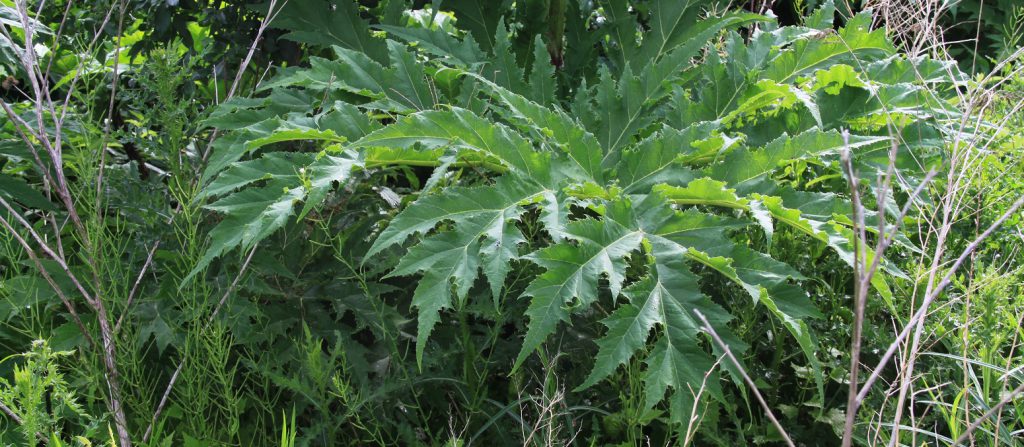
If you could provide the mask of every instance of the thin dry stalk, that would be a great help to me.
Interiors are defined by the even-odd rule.
[[[933,302],[949,284],[949,277],[964,263],[964,256],[960,257],[950,266],[946,259],[945,249],[953,224],[964,218],[972,199],[966,186],[976,183],[984,159],[982,155],[996,140],[987,133],[975,131],[986,127],[986,111],[993,106],[994,91],[1003,83],[1018,76],[1024,67],[1017,66],[1010,75],[999,77],[1005,66],[1021,57],[1024,47],[999,64],[978,83],[988,88],[976,88],[964,91],[955,89],[961,108],[961,118],[951,131],[953,138],[944,187],[945,193],[939,196],[938,212],[932,220],[926,220],[921,246],[935,248],[933,253],[922,252],[921,265],[927,265],[927,280],[915,282],[911,297],[924,296],[922,303],[911,302],[912,314],[909,321],[899,332],[897,339],[887,350],[879,364],[858,391],[857,372],[859,368],[859,336],[854,339],[852,349],[850,394],[857,394],[848,400],[847,419],[844,430],[843,444],[848,446],[852,439],[852,423],[866,395],[880,376],[883,368],[897,352],[902,362],[898,377],[891,390],[895,397],[895,416],[891,424],[890,446],[898,440],[903,413],[910,398],[910,417],[914,420],[913,403],[916,393],[911,390],[916,377],[913,370],[915,360],[928,338],[923,324]],[[878,20],[884,22],[912,56],[932,54],[946,60],[947,45],[937,24],[947,4],[937,0],[910,1],[906,0],[874,0],[865,6],[876,8]],[[980,242],[1005,220],[1005,215],[970,245],[963,255],[972,255]],[[997,131],[1005,126],[1009,119],[1022,108],[1019,102],[996,127]],[[870,278],[876,266],[872,266],[870,275],[858,271],[855,289],[859,289],[865,278]],[[867,291],[855,290],[855,306],[859,309],[864,303],[862,296]],[[863,231],[855,231],[856,237],[862,241],[854,248],[863,249]],[[876,249],[875,264],[881,260],[884,249]],[[861,256],[856,256],[856,264],[863,268]],[[918,285],[924,282],[925,291],[919,294]],[[916,201],[910,200],[920,211],[925,211]],[[955,70],[952,66],[946,69],[952,77]],[[854,326],[863,324],[861,314]],[[883,407],[889,405],[890,394],[883,403]],[[880,186],[879,191],[889,191],[888,187]],[[1009,213],[1021,206],[1017,202]],[[934,99],[945,101],[933,92]],[[888,185],[888,175],[882,185]],[[948,269],[943,277],[941,269]],[[888,244],[891,240],[880,238]]]
[[[31,89],[30,99],[37,127],[32,126],[18,116],[8,104],[0,100],[1,106],[32,154],[33,160],[43,175],[48,192],[54,193],[63,206],[86,253],[92,252],[93,236],[82,221],[63,168],[63,127],[67,106],[73,88],[69,89],[68,97],[59,115],[51,94],[48,81],[49,67],[44,71],[34,51],[38,23],[30,17],[40,12],[31,13],[25,0],[15,0],[14,7],[19,16],[24,46],[18,52]],[[40,250],[59,265],[96,315],[101,337],[101,354],[108,396],[107,402],[114,420],[119,442],[122,447],[130,447],[132,443],[124,411],[116,359],[116,353],[110,315],[102,297],[97,295],[102,288],[95,260],[85,256],[85,262],[93,274],[92,283],[94,292],[90,293],[76,275],[72,273],[65,259],[62,240],[57,236],[56,247],[52,246],[12,207],[4,200],[2,205],[22,229],[26,230]],[[72,302],[56,284],[42,266],[27,240],[16,236],[48,283],[56,292],[91,345],[96,346],[74,309]],[[108,10],[104,25],[119,4],[122,18],[126,4],[121,0]],[[44,217],[54,228],[56,236],[61,233],[53,216]],[[13,234],[18,235],[10,222],[4,220],[3,227]],[[97,30],[89,47],[90,52],[102,33]],[[48,121],[54,126],[52,137],[45,127]],[[12,41],[6,27],[0,27],[4,35]],[[116,88],[117,68],[115,64],[114,88]]]
[[[242,78],[254,54],[256,46],[261,40],[264,32],[270,24],[284,8],[288,2],[286,0],[277,8],[277,0],[271,0],[268,6],[267,14],[262,20],[252,43],[245,58],[239,67],[233,82],[225,98],[226,101],[233,97]],[[213,144],[219,134],[215,130],[212,134],[202,155],[202,160],[206,161],[212,148]]]
[[[877,381],[885,367],[910,333],[919,323],[923,322],[931,304],[948,285],[959,268],[972,253],[997,229],[1024,204],[1024,197],[1021,197],[989,227],[970,244],[966,247],[941,280],[924,299],[916,312],[890,345],[864,384],[857,396],[858,407],[863,402],[875,381]]]
[[[876,25],[884,24],[896,41],[901,43],[905,51],[912,56],[917,56],[934,50],[943,51],[947,45],[943,37],[943,30],[939,22],[949,3],[939,0],[872,0],[865,3],[865,7],[876,11],[875,18]]]
[[[878,186],[878,237],[870,264],[867,257],[867,233],[859,187],[859,180],[854,170],[848,144],[848,134],[844,131],[843,136],[847,146],[841,154],[841,164],[848,181],[852,198],[854,229],[854,321],[851,345],[851,357],[848,398],[842,441],[842,447],[849,447],[852,443],[853,427],[859,405],[857,400],[864,315],[866,303],[872,280],[877,273],[886,252],[893,242],[902,222],[924,190],[936,174],[935,170],[930,170],[911,194],[896,219],[892,227],[887,229],[885,212],[888,197],[890,197],[898,147],[895,139],[891,144],[888,167]]]
[[[724,352],[724,356],[728,358],[747,384],[769,419],[773,425],[780,434],[787,445],[791,447],[796,447],[792,440],[773,413],[764,398],[758,390],[756,385],[743,368],[739,361],[732,353],[730,349],[719,336],[707,319],[699,310],[694,309],[693,312],[699,318],[703,324],[703,330],[711,336],[717,346]]]
[[[969,427],[954,441],[953,446],[957,446],[960,445],[970,437],[974,431],[980,428],[981,424],[999,412],[1009,403],[1013,401],[1019,396],[1024,394],[1024,384],[1021,384],[980,417],[971,423]]]
[[[978,106],[976,101],[970,101],[952,145],[950,168],[947,174],[945,192],[940,198],[939,209],[939,222],[928,232],[936,234],[931,246],[935,247],[927,274],[924,293],[925,299],[920,308],[924,313],[918,312],[907,326],[913,328],[913,335],[910,339],[910,345],[902,359],[902,367],[899,374],[900,384],[895,406],[895,415],[891,424],[893,428],[888,445],[893,446],[898,443],[904,409],[913,407],[913,394],[911,390],[914,380],[914,367],[922,345],[925,341],[924,322],[928,307],[948,284],[948,280],[938,281],[939,274],[945,263],[945,248],[954,224],[963,217],[971,197],[968,186],[980,172],[980,164],[984,159],[980,155],[995,139],[984,135],[971,132],[971,141],[960,142],[965,130],[981,128],[986,109],[991,105],[991,100],[985,100]],[[962,255],[952,267],[946,278],[955,273],[965,259]],[[989,96],[990,90],[979,89],[972,93],[984,97]],[[973,252],[980,240],[976,239],[965,255],[973,256]],[[1019,108],[1019,103],[1004,119],[1004,124]],[[968,120],[974,119],[973,123],[968,128]],[[1005,215],[996,224],[1005,220]],[[992,232],[986,230],[985,237]],[[915,286],[914,297],[918,293]],[[1015,204],[1013,209],[1021,205]],[[908,397],[911,403],[907,404]]]
[[[573,445],[575,440],[580,433],[580,429],[573,431],[568,439],[563,439],[563,433],[566,428],[571,430],[573,425],[571,419],[568,427],[559,422],[559,419],[568,415],[565,403],[565,390],[560,386],[551,366],[557,362],[561,354],[555,354],[545,369],[543,380],[535,379],[539,393],[523,397],[523,391],[519,388],[518,395],[520,430],[524,446],[534,444],[546,446],[559,445]],[[531,423],[526,422],[531,419],[527,416],[528,408],[533,410],[537,419]]]
[[[703,414],[698,415],[699,404],[707,386],[707,382],[713,371],[717,369],[725,355],[719,357],[709,370],[704,374],[700,388],[695,392],[688,386],[694,399],[694,403],[691,409],[690,419],[689,420],[682,445],[684,447],[690,445],[704,416]]]
[[[857,411],[851,411],[855,406],[855,398],[857,391],[865,304],[867,297],[867,290],[870,284],[865,284],[864,279],[871,277],[866,268],[866,248],[864,216],[860,198],[859,185],[853,168],[849,148],[849,138],[848,133],[844,131],[843,136],[846,146],[841,155],[842,168],[846,173],[850,187],[853,210],[853,220],[857,227],[854,231],[854,268],[856,279],[854,283],[854,321],[851,345],[851,357],[849,387],[846,417],[842,442],[842,447],[849,447],[852,442],[852,430]],[[884,218],[879,217],[880,225],[884,225]],[[885,237],[884,231],[880,231],[881,238]],[[883,254],[876,252],[876,258]],[[886,197],[888,192],[883,192]]]
[[[269,25],[285,6],[288,0],[282,2],[281,7],[275,10],[277,0],[270,0],[267,14],[261,22],[260,26],[257,31],[257,34],[246,56],[242,62],[231,86],[227,94],[226,99],[230,99],[234,95],[243,75],[245,70],[249,65],[254,54],[256,45],[262,38],[263,33]]]
[[[530,445],[538,435],[544,436],[544,445],[556,445],[555,441],[558,431],[558,425],[555,421],[558,416],[557,407],[561,404],[564,399],[564,391],[558,390],[549,398],[546,397],[541,399],[531,398],[530,400],[538,410],[537,418],[531,430],[525,437],[523,445]]]

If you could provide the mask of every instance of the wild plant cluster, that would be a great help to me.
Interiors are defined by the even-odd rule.
[[[0,405],[4,444],[156,446],[255,445],[1024,445],[1024,301],[1021,297],[1024,182],[1020,165],[1022,86],[1017,16],[972,51],[947,41],[964,27],[943,28],[951,17],[984,17],[984,8],[952,10],[945,3],[888,1],[524,0],[273,0],[258,2],[119,0],[100,2],[0,0],[0,289]]]

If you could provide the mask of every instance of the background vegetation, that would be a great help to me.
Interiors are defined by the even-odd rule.
[[[1024,299],[1021,294],[1022,116],[1021,36],[1024,11],[1016,2],[567,0],[386,0],[288,1],[124,0],[95,2],[0,0],[0,407],[0,442],[11,445],[914,445],[1024,446]]]

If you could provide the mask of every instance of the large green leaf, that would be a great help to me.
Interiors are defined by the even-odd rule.
[[[743,192],[742,184],[772,173],[794,160],[822,158],[829,155],[838,155],[844,148],[855,150],[865,147],[875,146],[889,140],[883,137],[851,136],[845,140],[839,131],[824,131],[813,129],[793,137],[783,135],[762,148],[754,150],[745,148],[733,152],[725,157],[722,162],[713,166],[709,173],[711,177],[735,186]]]
[[[535,151],[527,140],[504,126],[493,123],[465,109],[454,108],[449,111],[429,111],[417,113],[403,118],[399,122],[376,131],[353,143],[352,148],[382,146],[396,148],[407,148],[418,146],[425,148],[450,147],[476,152],[483,156],[481,163],[496,163],[514,172],[521,174],[523,179],[530,179],[544,184],[549,177],[549,164],[545,157]]]
[[[496,0],[492,2],[481,2],[474,0],[447,0],[443,2],[443,6],[452,9],[461,28],[470,32],[483,50],[490,52],[502,43],[494,37],[503,15],[506,11],[510,2],[506,0]]]
[[[307,204],[300,215],[305,215],[311,207],[322,201],[327,191],[333,184],[346,182],[353,171],[361,166],[361,162],[350,154],[340,157],[323,155],[311,163],[309,155],[273,153],[256,160],[236,163],[215,179],[203,192],[203,196],[213,196],[230,192],[242,188],[205,207],[224,215],[224,219],[210,231],[210,245],[186,279],[190,278],[206,268],[214,259],[235,248],[248,249],[285,225],[295,212],[295,205],[304,199]],[[317,176],[309,183],[306,173]],[[258,187],[247,187],[257,182],[266,184]]]
[[[887,38],[884,29],[871,30],[872,17],[867,13],[861,13],[850,20],[837,34],[827,33],[822,38],[804,39],[797,40],[792,47],[785,50],[766,67],[764,77],[781,83],[793,82],[800,76],[821,68],[840,63],[866,63],[895,54],[895,48]]]
[[[488,58],[472,37],[468,36],[461,40],[441,29],[413,28],[396,26],[378,25],[377,28],[384,30],[389,34],[411,43],[415,43],[417,47],[435,56],[445,58],[445,62],[451,65],[462,67],[471,67],[486,62]]]
[[[519,367],[525,360],[556,328],[559,323],[569,321],[569,308],[575,298],[578,306],[587,306],[598,298],[598,279],[605,274],[613,298],[618,295],[625,277],[625,257],[638,248],[643,237],[642,232],[625,228],[613,222],[587,219],[566,224],[564,235],[576,243],[565,242],[548,247],[531,254],[526,258],[547,270],[531,283],[522,296],[533,298],[526,313],[531,319],[521,350],[515,362],[514,369]]]
[[[491,220],[506,221],[518,215],[520,207],[525,203],[532,201],[547,190],[530,183],[519,181],[511,176],[505,176],[498,179],[495,185],[469,188],[461,187],[448,188],[441,194],[422,197],[393,219],[389,226],[381,233],[367,253],[369,258],[387,247],[401,243],[411,235],[424,233],[432,229],[442,221],[462,221],[468,219],[487,217]]]
[[[388,83],[384,90],[386,95],[394,101],[407,106],[411,109],[416,111],[429,110],[435,106],[434,95],[427,84],[423,65],[418,62],[413,54],[403,45],[393,41],[388,41],[390,53],[393,76],[386,80]]]
[[[565,153],[576,171],[575,180],[602,182],[604,177],[602,170],[600,152],[594,150],[599,144],[594,136],[561,110],[546,107],[477,76],[486,91],[503,105],[508,119],[524,130],[536,130],[538,138],[546,139],[548,136],[553,142],[553,152]]]
[[[305,0],[294,2],[286,2],[271,24],[275,27],[291,31],[284,37],[301,42],[324,47],[329,47],[334,45],[358,51],[381,63],[387,63],[387,49],[384,40],[371,36],[368,25],[361,19],[357,2],[353,0],[326,1],[322,0]]]
[[[418,310],[417,351],[417,363],[422,367],[423,354],[430,332],[439,320],[439,312],[452,306],[452,287],[458,300],[464,299],[477,276],[480,264],[480,243],[479,236],[483,231],[484,219],[463,220],[456,231],[444,232],[424,239],[407,253],[390,276],[407,275],[421,271],[425,273],[420,280],[413,295],[413,304]]]
[[[218,124],[230,127],[236,122],[244,123],[241,127],[237,127],[234,132],[217,140],[214,146],[202,177],[204,183],[212,179],[223,170],[249,153],[266,146],[278,143],[315,140],[324,144],[339,143],[359,138],[379,126],[375,123],[370,121],[353,105],[337,102],[324,112],[311,116],[292,112],[280,117],[269,117],[251,124],[243,125],[247,122],[244,117],[232,114],[218,115],[217,120]]]

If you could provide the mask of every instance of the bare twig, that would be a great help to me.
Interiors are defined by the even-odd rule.
[[[212,323],[227,300],[248,268],[252,259],[258,248],[258,245],[254,245],[248,254],[239,272],[221,298],[211,314],[208,318],[207,323],[208,324]]]
[[[2,411],[18,424],[20,425],[24,424],[22,418],[1,402],[0,403],[0,411]]]
[[[1024,195],[1015,202],[990,226],[964,249],[962,253],[950,267],[947,273],[943,278],[924,299],[916,312],[890,345],[868,378],[857,395],[857,407],[862,404],[873,384],[878,378],[901,344],[909,335],[910,331],[923,321],[931,304],[949,284],[956,272],[966,259],[997,229],[1024,204]]]
[[[857,412],[851,411],[855,406],[855,400],[857,392],[865,304],[870,283],[866,284],[863,279],[869,277],[865,267],[866,255],[865,250],[866,246],[864,218],[860,197],[858,180],[854,172],[849,149],[849,132],[843,131],[843,136],[846,147],[841,154],[841,160],[842,168],[846,173],[850,187],[853,210],[853,222],[858,227],[854,229],[854,269],[856,277],[854,283],[854,320],[851,347],[850,373],[847,409],[841,447],[849,447],[852,443],[852,431]],[[880,231],[880,238],[886,238],[884,231]],[[883,254],[875,252],[875,260]],[[884,222],[884,217],[879,216],[880,222]]]
[[[254,54],[256,47],[260,41],[265,30],[287,3],[287,0],[285,0],[277,10],[274,10],[278,0],[271,0],[268,6],[267,14],[263,19],[245,58],[240,65],[237,71],[233,82],[225,98],[226,101],[233,97],[242,78],[244,73],[250,62]],[[202,155],[202,160],[205,161],[208,157],[214,141],[218,133],[214,131]]]
[[[25,0],[15,0],[14,6],[21,20],[23,48],[19,48],[20,58],[32,91],[30,96],[37,128],[31,126],[14,113],[10,106],[0,101],[5,112],[14,124],[19,135],[33,153],[33,158],[50,187],[62,204],[86,253],[92,253],[92,236],[80,217],[63,168],[63,150],[62,146],[64,110],[58,115],[51,96],[47,76],[36,57],[34,40],[36,28]],[[64,248],[60,239],[56,250],[51,247],[26,220],[0,197],[0,203],[21,227],[25,229],[43,252],[58,264],[95,313],[101,336],[101,352],[109,398],[107,402],[117,430],[119,443],[122,447],[128,447],[132,445],[122,402],[116,358],[116,349],[108,311],[103,299],[99,295],[102,289],[95,259],[88,256],[81,257],[93,273],[94,292],[88,291],[79,279],[71,270],[63,255]],[[49,276],[30,248],[26,240],[20,239],[20,243],[26,248],[40,272],[61,298],[91,345],[96,346],[70,304],[70,300]],[[49,160],[49,166],[44,161],[33,142],[38,142]],[[52,139],[46,128],[48,115],[53,125]],[[16,235],[12,225],[5,220],[3,226]],[[126,5],[122,0],[118,3],[123,16]],[[101,29],[94,36],[92,46],[100,38]],[[59,229],[51,216],[49,220],[59,235]],[[112,6],[108,13],[108,18],[116,7]]]
[[[1006,405],[1014,400],[1019,396],[1024,393],[1024,384],[1022,384],[1007,395],[980,417],[972,422],[964,432],[953,442],[952,446],[956,446],[960,445],[970,437],[972,433],[978,429],[981,425],[984,422],[1000,411]]]
[[[119,84],[119,77],[121,46],[121,36],[123,29],[123,25],[126,6],[122,0],[118,21],[118,33],[115,39],[114,60],[112,71],[111,89],[105,125],[99,151],[98,173],[96,178],[95,209],[100,216],[104,215],[98,211],[102,209],[103,188],[107,148],[108,146],[114,118],[113,118]]]
[[[719,336],[707,319],[699,310],[694,309],[693,312],[699,318],[703,324],[703,328],[712,338],[716,344],[723,352],[740,374],[762,407],[766,415],[788,446],[795,447],[794,443],[775,416],[753,381],[742,367],[740,363],[732,353],[730,349]]]
[[[701,400],[703,394],[707,388],[707,383],[709,378],[718,367],[725,355],[718,357],[713,365],[705,373],[700,387],[695,393],[688,383],[691,394],[694,398],[690,416],[682,444],[684,447],[690,445],[705,414],[698,415],[698,410]]]
[[[902,222],[917,199],[936,174],[934,169],[929,171],[908,198],[891,228],[887,228],[885,213],[887,199],[890,193],[891,183],[896,160],[897,146],[894,140],[891,145],[887,171],[878,190],[878,238],[870,264],[868,265],[866,247],[866,226],[864,218],[864,208],[861,202],[857,176],[854,170],[849,150],[845,149],[841,155],[841,166],[847,176],[852,198],[854,228],[854,325],[851,340],[851,356],[848,397],[842,441],[842,447],[849,447],[852,443],[853,427],[859,405],[856,398],[858,391],[864,315],[868,293],[871,288],[871,283],[879,268],[886,251],[895,239]],[[843,132],[844,141],[849,148],[848,133]]]
[[[270,0],[267,13],[261,22],[260,26],[246,56],[243,60],[237,72],[233,82],[227,94],[226,99],[230,99],[234,95],[243,75],[245,70],[248,66],[254,54],[256,47],[261,39],[264,32],[269,25],[285,5],[287,0],[282,3],[281,7],[275,11],[277,0]]]
[[[142,440],[142,444],[146,444],[151,436],[156,423],[168,400],[173,387],[177,380],[184,366],[184,361],[181,361],[173,373],[163,394],[149,425],[144,433]]]

